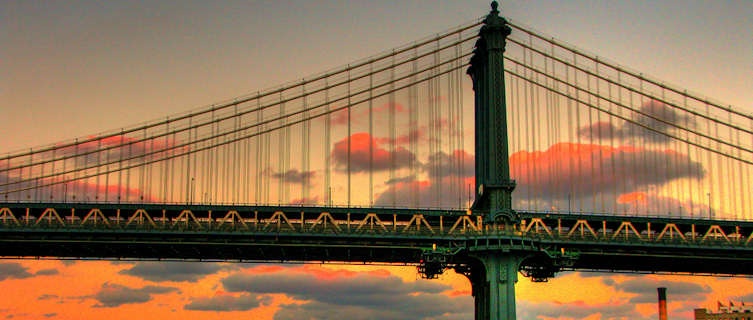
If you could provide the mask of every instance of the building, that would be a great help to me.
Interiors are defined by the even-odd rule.
[[[694,309],[695,320],[753,320],[753,305],[747,305],[744,303],[740,303],[737,305],[730,301],[728,307],[719,302],[717,312],[712,312],[707,309]]]

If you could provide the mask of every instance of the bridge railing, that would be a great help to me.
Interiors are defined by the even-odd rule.
[[[329,238],[361,236],[441,238],[514,237],[542,241],[554,241],[660,245],[664,244],[724,247],[753,247],[753,223],[745,222],[659,218],[523,213],[521,223],[512,225],[498,225],[484,224],[480,216],[461,211],[419,211],[357,208],[275,207],[151,206],[98,207],[89,206],[56,206],[0,206],[0,232],[24,231],[61,232],[134,232],[217,233],[246,233],[260,236],[273,234],[278,236],[308,235]]]

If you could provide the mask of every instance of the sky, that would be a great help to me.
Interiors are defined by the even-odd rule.
[[[387,2],[351,1],[303,1],[210,2],[198,1],[110,2],[86,1],[56,2],[4,1],[0,4],[0,141],[0,154],[159,118],[305,77],[454,27],[487,14],[488,1],[433,1]],[[146,318],[200,318],[317,319],[353,319],[353,315],[369,315],[373,318],[473,319],[469,281],[450,271],[438,281],[420,281],[412,268],[389,266],[200,264],[190,263],[30,261],[0,260],[0,291],[15,293],[0,299],[0,313],[7,318],[36,319],[47,316],[61,319],[130,318],[137,314]],[[753,113],[753,6],[745,1],[503,1],[500,7],[504,16],[610,60],[749,113]],[[519,319],[656,319],[655,287],[667,285],[671,319],[692,319],[693,307],[715,308],[717,300],[753,300],[753,282],[749,279],[677,276],[564,273],[546,284],[532,283],[523,277],[517,286]]]

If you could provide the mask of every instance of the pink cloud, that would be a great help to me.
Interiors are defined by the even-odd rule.
[[[392,165],[396,169],[407,167],[415,158],[414,154],[402,147],[397,147],[393,152],[386,149],[375,139],[367,133],[356,133],[348,137],[336,142],[331,153],[333,160],[339,169],[346,170],[348,166],[348,144],[350,141],[350,168],[352,172],[366,172],[370,169],[377,171],[388,170]]]

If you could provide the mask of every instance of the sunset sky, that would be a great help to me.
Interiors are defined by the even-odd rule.
[[[386,2],[356,1],[300,1],[213,2],[199,1],[105,2],[83,1],[61,2],[2,1],[0,9],[0,154],[156,119],[305,77],[454,27],[487,14],[489,1],[438,1]],[[420,280],[413,267],[388,266],[238,264],[28,260],[0,260],[0,316],[16,319],[58,318],[63,319],[345,319],[473,319],[473,307],[468,280],[450,271],[435,281]],[[615,62],[748,113],[753,111],[753,5],[747,1],[502,1],[502,15]],[[656,286],[668,287],[669,319],[692,319],[693,307],[716,308],[717,301],[753,301],[753,280],[740,278],[577,273],[563,273],[548,283],[532,283],[523,277],[518,284],[518,319],[656,319]]]

